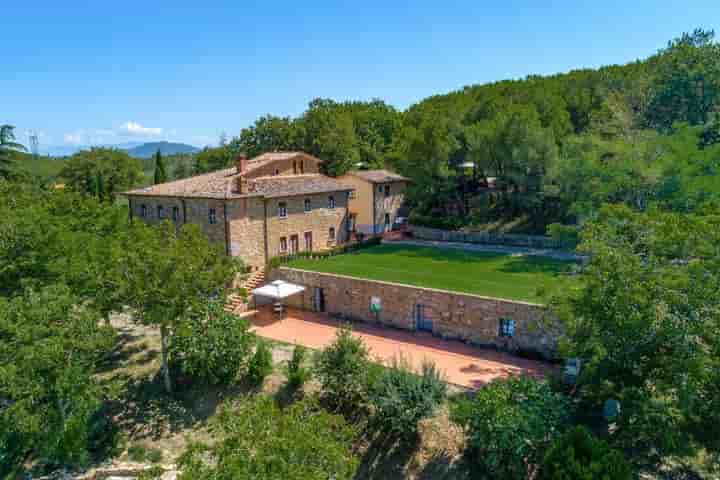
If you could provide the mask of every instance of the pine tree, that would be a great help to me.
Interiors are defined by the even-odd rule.
[[[167,181],[167,175],[163,159],[160,150],[158,149],[155,155],[155,163],[154,184],[158,184],[163,183]]]

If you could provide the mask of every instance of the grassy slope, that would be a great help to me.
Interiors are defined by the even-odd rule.
[[[551,296],[575,285],[575,281],[565,274],[572,268],[570,263],[539,257],[521,257],[497,254],[401,245],[382,245],[350,254],[340,255],[321,260],[297,259],[290,262],[287,266],[309,270],[449,290],[494,297],[542,303]],[[538,287],[544,288],[544,294],[538,296]]]

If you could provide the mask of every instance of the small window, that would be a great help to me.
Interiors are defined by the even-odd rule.
[[[336,234],[335,229],[334,227],[330,227],[328,231],[328,243],[332,243],[335,242],[336,238],[335,239]]]
[[[208,214],[208,219],[210,224],[214,224],[217,223],[216,212],[217,211],[213,208],[210,208]]]
[[[279,169],[275,169],[274,171],[274,175],[277,176],[278,176],[280,172]]]
[[[297,161],[295,160],[293,160],[293,173],[296,174],[298,173],[298,168]]]
[[[287,245],[288,247],[287,241],[287,237],[280,237],[280,252],[287,252]]]
[[[279,218],[286,218],[287,216],[287,206],[286,202],[279,202],[278,205],[278,214]]]
[[[303,174],[304,172],[304,161],[302,158],[300,161],[300,173]]]
[[[500,318],[500,329],[499,334],[501,337],[505,337],[512,338],[514,334],[515,320],[506,318]]]
[[[380,185],[378,187],[378,192],[382,193],[383,191],[383,187],[384,186]]]
[[[307,214],[307,212],[311,212],[312,208],[311,199],[310,200],[309,198],[304,200],[304,210]]]
[[[163,219],[164,217],[164,208],[162,205],[158,205],[157,208],[157,215],[158,219]]]
[[[335,200],[334,196],[329,196],[328,199],[328,207],[329,209],[333,209],[336,207]]]
[[[389,184],[384,186],[384,194],[386,198],[389,197],[390,197],[391,189],[390,191],[390,186]]]
[[[175,206],[174,206],[172,210],[172,219],[175,223],[176,222],[179,220],[179,207]]]
[[[384,221],[386,228],[390,227],[391,222],[390,215],[391,214],[386,213],[384,217]]]
[[[143,204],[142,204],[140,208],[140,216],[144,218],[147,217],[147,206]]]

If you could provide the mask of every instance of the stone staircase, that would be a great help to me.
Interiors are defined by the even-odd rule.
[[[228,295],[225,306],[225,311],[238,315],[247,311],[247,299],[236,293]],[[240,288],[245,290],[249,294],[252,290],[261,286],[265,283],[266,278],[265,269],[258,269],[240,285]]]
[[[241,287],[246,289],[248,293],[252,290],[261,286],[265,283],[266,277],[266,273],[264,268],[260,268],[251,275]]]

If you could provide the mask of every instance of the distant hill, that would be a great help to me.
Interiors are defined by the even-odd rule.
[[[135,147],[126,149],[129,155],[133,157],[142,159],[151,158],[156,152],[158,148],[163,155],[170,155],[184,153],[190,154],[199,151],[199,149],[191,145],[180,143],[175,143],[164,141],[159,142],[148,142]]]

